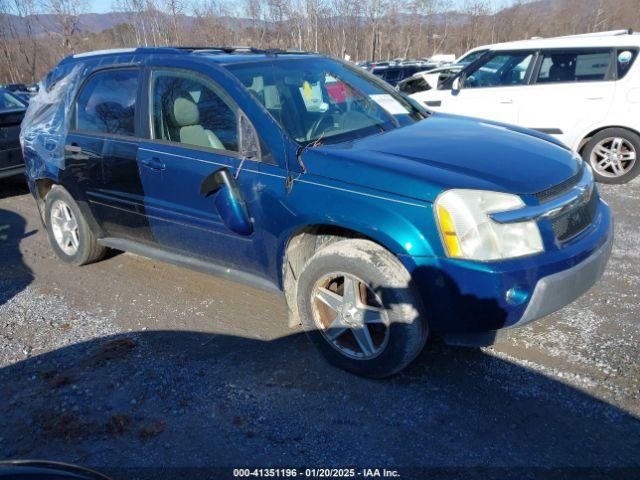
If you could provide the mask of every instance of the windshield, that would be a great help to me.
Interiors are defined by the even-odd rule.
[[[471,52],[458,59],[455,63],[463,65],[468,65],[478,59],[488,51],[486,50],[478,50],[480,51]]]
[[[313,57],[308,59],[289,59],[277,58],[268,64],[263,62],[228,66],[229,70],[235,74],[289,135],[298,143],[307,144],[314,142],[333,143],[369,135],[404,126],[425,118],[427,112],[418,108],[381,82],[360,69],[335,60]]]

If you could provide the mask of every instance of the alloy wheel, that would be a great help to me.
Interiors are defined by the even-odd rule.
[[[637,153],[635,147],[626,139],[619,137],[610,137],[602,140],[596,144],[591,153],[590,158],[590,163],[594,170],[603,177],[614,178],[623,176],[633,168],[637,158]]]
[[[61,200],[56,200],[51,207],[51,216],[50,220],[52,232],[58,246],[66,255],[72,256],[76,254],[80,245],[78,224],[73,212],[68,204]]]
[[[368,284],[353,275],[341,272],[337,272],[326,275],[317,282],[312,291],[312,306],[314,321],[318,329],[329,343],[342,354],[348,357],[361,360],[369,360],[380,355],[388,343],[389,331],[389,319],[386,311],[380,299]]]

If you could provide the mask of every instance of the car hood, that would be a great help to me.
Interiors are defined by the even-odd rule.
[[[552,137],[515,126],[441,113],[435,113],[426,119],[408,126],[349,142],[307,149],[301,158],[309,174],[325,177],[343,182],[432,202],[443,189],[454,188],[482,189],[520,194],[532,194],[556,185],[576,174],[578,165],[569,149]]]

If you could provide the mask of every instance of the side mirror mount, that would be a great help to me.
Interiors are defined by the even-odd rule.
[[[239,116],[238,120],[239,124],[238,128],[240,153],[242,158],[259,161],[261,160],[260,141],[254,127],[243,112],[239,112]]]
[[[253,231],[253,227],[246,203],[241,193],[235,178],[228,168],[222,167],[211,174],[204,179],[201,185],[200,194],[206,197],[214,194],[216,195],[214,203],[223,222],[227,228],[240,235],[250,235]]]

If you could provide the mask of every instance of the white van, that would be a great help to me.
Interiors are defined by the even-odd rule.
[[[411,98],[434,110],[489,119],[506,123],[516,124],[553,135],[581,154],[592,167],[598,181],[609,183],[625,183],[640,173],[640,162],[637,157],[640,152],[640,62],[636,61],[640,47],[640,35],[626,31],[615,34],[575,36],[512,42],[489,46],[487,52],[438,88],[412,94]]]

